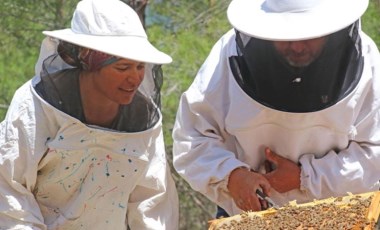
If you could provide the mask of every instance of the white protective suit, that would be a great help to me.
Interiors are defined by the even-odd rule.
[[[42,62],[56,47],[54,40],[45,39],[40,58],[36,66],[37,76],[17,90],[5,119],[0,125],[0,229],[115,229],[120,230],[129,228],[133,230],[148,229],[178,229],[178,198],[174,182],[172,179],[166,158],[161,119],[153,128],[141,132],[129,133],[85,125],[78,120],[58,110],[46,102],[38,95],[33,87],[40,79],[38,75]]]
[[[242,212],[234,203],[226,187],[230,172],[237,167],[248,167],[258,171],[264,160],[264,148],[268,147],[278,154],[302,165],[301,172],[301,188],[280,194],[272,190],[272,200],[281,205],[292,200],[302,203],[322,198],[377,190],[379,190],[380,168],[380,56],[377,47],[368,36],[361,32],[364,69],[359,83],[349,95],[331,107],[316,112],[304,113],[292,113],[279,111],[266,107],[250,98],[239,86],[230,70],[229,57],[237,55],[235,33],[232,29],[217,42],[188,90],[182,95],[173,132],[174,144],[174,167],[189,183],[192,187],[226,210],[228,214],[233,215]]]

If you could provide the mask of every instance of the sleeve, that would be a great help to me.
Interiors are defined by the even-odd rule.
[[[32,101],[29,88],[29,84],[25,84],[22,88],[17,91],[7,112],[5,120],[0,123],[0,229],[46,229],[41,212],[32,192],[35,184],[39,159],[34,152],[36,125],[35,112],[32,106]]]
[[[304,155],[299,159],[302,166],[301,179],[301,188],[309,192],[313,196],[318,198],[341,195],[347,195],[347,192],[356,193],[360,193],[379,190],[380,169],[380,95],[378,88],[380,77],[380,56],[375,44],[369,46],[366,58],[367,70],[366,74],[372,75],[369,77],[372,84],[365,95],[362,95],[359,103],[360,111],[351,129],[351,140],[347,148],[338,152],[333,150],[327,153],[324,157],[317,159],[311,154]],[[368,40],[367,35],[363,38]]]
[[[159,230],[157,229],[176,230],[179,228],[179,207],[178,196],[175,184],[172,178],[169,165],[166,160],[165,149],[162,134],[158,138],[155,143],[156,152],[149,161],[147,171],[139,181],[137,185],[131,194],[128,207],[127,219],[129,228],[134,229]]]
[[[239,167],[250,167],[237,159],[235,155],[236,151],[233,137],[229,136],[225,130],[224,123],[224,116],[228,108],[228,93],[218,93],[227,90],[226,81],[230,73],[228,61],[228,50],[234,48],[233,37],[230,33],[230,38],[224,37],[214,46],[191,86],[181,97],[172,136],[173,138],[173,163],[176,170],[190,185],[193,189],[201,193],[207,197],[212,201],[222,207],[229,213],[236,213],[237,209],[227,189],[228,179],[232,170]]]

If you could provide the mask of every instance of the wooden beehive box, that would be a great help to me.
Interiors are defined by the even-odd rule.
[[[227,218],[216,219],[209,222],[209,230],[253,230],[257,229],[262,230],[274,230],[279,229],[283,230],[287,229],[292,230],[317,230],[321,229],[332,230],[339,229],[346,230],[350,229],[355,230],[374,230],[380,214],[380,192],[371,192],[354,195],[351,194],[343,197],[329,198],[299,205],[295,202],[291,202],[287,205],[277,210],[271,208],[267,210],[258,212],[247,212]]]

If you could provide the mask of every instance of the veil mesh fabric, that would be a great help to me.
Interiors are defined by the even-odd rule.
[[[238,56],[230,57],[230,63],[232,71],[236,80],[242,89],[253,99],[266,106],[277,110],[289,112],[311,112],[321,110],[333,105],[346,96],[353,90],[358,83],[360,79],[363,67],[363,58],[361,52],[361,40],[358,34],[359,28],[359,20],[350,26],[328,36],[324,49],[317,59],[306,67],[298,68],[293,67],[286,63],[277,53],[274,49],[272,42],[247,36],[236,31],[236,37]]]

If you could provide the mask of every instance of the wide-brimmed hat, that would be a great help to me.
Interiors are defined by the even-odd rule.
[[[239,31],[250,36],[266,40],[289,41],[311,39],[327,35],[338,31],[348,26],[360,18],[368,6],[368,0],[232,0],[227,11],[228,18],[233,27]]]
[[[78,3],[73,15],[71,23],[71,28],[52,31],[44,31],[43,33],[48,36],[84,47],[99,51],[119,57],[144,62],[158,64],[166,64],[172,61],[171,57],[155,48],[149,41],[140,19],[135,11],[126,4],[118,0],[83,0]]]

